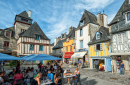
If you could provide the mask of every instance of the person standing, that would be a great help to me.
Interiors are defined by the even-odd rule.
[[[16,71],[20,70],[20,63],[21,62],[17,61]]]
[[[72,62],[70,58],[69,65],[70,69],[71,68]]]
[[[123,61],[121,61],[120,68],[120,74],[124,75],[124,71],[125,67]]]
[[[81,59],[79,59],[78,64],[78,68],[82,69],[81,68],[82,66],[82,63]]]
[[[3,71],[4,71],[4,61],[1,61],[0,64],[0,70]]]
[[[96,66],[96,71],[100,70],[99,69],[99,60],[97,58],[94,62],[95,68]]]

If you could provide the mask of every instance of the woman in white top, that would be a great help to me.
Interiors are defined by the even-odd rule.
[[[77,77],[80,73],[77,67],[76,70],[74,73],[74,75],[77,75]]]

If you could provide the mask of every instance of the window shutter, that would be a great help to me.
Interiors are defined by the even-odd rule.
[[[101,43],[100,46],[100,50],[103,50],[102,45]]]
[[[94,45],[94,51],[96,51],[96,45]]]

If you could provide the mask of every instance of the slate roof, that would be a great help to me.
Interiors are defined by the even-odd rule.
[[[124,20],[123,13],[127,12],[125,11],[130,11],[130,7],[129,0],[125,0],[123,4],[113,19],[109,24],[109,26],[117,22],[123,21]]]
[[[90,45],[102,42],[109,41],[110,40],[110,36],[109,29],[105,27],[101,26],[99,30],[97,31],[100,32],[101,35],[99,36],[101,36],[100,39],[96,40],[96,33],[93,39],[91,39],[93,40],[89,42],[88,45]]]
[[[39,25],[38,25],[36,21],[28,28],[28,30],[24,32],[19,35],[20,37],[24,37],[35,38],[35,35],[39,35],[40,37],[40,39],[49,40],[50,40],[44,33],[41,29]]]
[[[67,38],[69,38],[69,40],[72,39],[76,38],[75,37],[75,29],[77,28],[73,27],[72,28],[68,35],[67,34]]]
[[[87,24],[91,23],[99,25],[97,21],[97,17],[92,13],[86,10],[85,10],[80,21],[81,21],[84,20],[84,25]],[[79,23],[79,24],[77,28],[81,27],[80,24],[80,22]]]
[[[58,49],[63,47],[63,42],[65,42],[67,40],[65,39],[61,40],[59,40],[56,45],[51,49],[55,50],[53,49]]]
[[[29,14],[25,11],[23,11],[23,12],[17,15],[18,16],[24,17],[30,19],[32,19],[27,15]]]
[[[4,36],[3,37],[5,36],[5,31],[8,30],[13,33],[11,33],[11,37],[14,37],[15,35],[15,33],[14,26],[4,29],[1,30],[0,36]]]

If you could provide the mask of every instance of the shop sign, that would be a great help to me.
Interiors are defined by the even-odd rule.
[[[76,56],[80,56],[80,54],[76,54]]]
[[[84,49],[79,49],[78,52],[87,51],[89,50],[86,48],[82,48]]]

